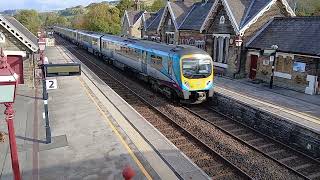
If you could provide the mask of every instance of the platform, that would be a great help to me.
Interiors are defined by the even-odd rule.
[[[241,101],[250,106],[258,108],[263,111],[282,117],[290,121],[294,124],[301,126],[310,130],[320,135],[320,95],[308,95],[290,90],[276,87],[272,89],[269,88],[260,84],[253,84],[245,80],[233,80],[220,77],[215,78],[216,88],[216,92],[234,99]]]
[[[136,172],[135,179],[210,179],[207,175],[201,170],[187,157],[170,142],[157,130],[91,71],[83,65],[81,77],[57,77],[58,89],[48,91],[49,118],[52,132],[52,144],[45,144],[45,134],[44,121],[42,116],[43,108],[43,103],[39,89],[32,89],[21,86],[18,93],[16,105],[17,115],[15,121],[18,142],[20,163],[23,179],[39,179],[43,180],[70,179],[122,179],[122,169],[129,164]],[[80,62],[70,52],[63,47],[58,46],[54,47],[47,47],[46,53],[50,63],[65,63],[73,61]],[[0,179],[12,179],[10,157],[7,142],[1,147],[0,166],[2,170]],[[3,121],[0,129],[6,132],[6,127]],[[22,87],[26,88],[25,92]]]

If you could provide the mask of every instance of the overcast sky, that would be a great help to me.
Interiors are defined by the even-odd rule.
[[[80,5],[87,5],[93,2],[100,2],[103,0],[0,0],[0,11],[6,10],[19,9],[35,9],[39,11],[44,11],[62,9],[69,7]]]

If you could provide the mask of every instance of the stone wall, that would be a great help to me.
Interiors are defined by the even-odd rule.
[[[121,28],[121,35],[127,36],[127,38],[130,34],[130,30],[129,23],[126,17],[122,17],[124,18],[123,21]]]
[[[234,118],[238,121],[271,137],[280,141],[285,144],[290,146],[295,149],[299,150],[312,156],[320,159],[320,135],[312,131],[305,128],[292,123],[288,120],[276,115],[263,111],[251,106],[245,104],[234,99],[230,98],[216,92],[213,99],[214,100],[215,108],[222,113]]]
[[[307,75],[319,76],[319,64],[320,58],[316,58],[299,55],[289,54],[283,53],[279,53],[276,60],[275,67],[275,72],[279,74],[280,72],[280,76],[276,74],[274,77],[274,85],[280,87],[286,88],[304,93],[307,86],[309,86],[309,82],[307,80]],[[269,83],[270,81],[272,69],[272,63],[269,56],[264,56],[260,55],[258,59],[257,66],[257,72],[256,79],[263,81],[261,82]],[[305,68],[304,72],[301,72],[293,70],[293,66],[294,62],[305,63]],[[248,78],[250,72],[251,56],[250,51],[247,56],[246,73]]]
[[[139,39],[142,38],[141,33],[141,29],[140,31],[141,25],[141,19],[139,20],[137,21],[139,22],[135,22],[137,23],[133,25],[130,30],[130,37],[139,38]]]

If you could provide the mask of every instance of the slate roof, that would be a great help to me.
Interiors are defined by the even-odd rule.
[[[143,14],[145,22],[145,27],[151,26],[150,25],[157,16],[159,14],[155,13],[146,12]]]
[[[192,0],[178,0],[174,2],[169,1],[167,4],[172,10],[174,16],[179,30],[200,30],[208,15],[215,4],[215,0],[209,0],[205,2],[198,2],[196,3]],[[273,0],[221,0],[225,6],[226,10],[230,10],[231,15],[231,19],[235,24],[237,31],[239,31],[243,28],[267,6]],[[156,17],[154,22],[152,22],[151,29],[155,31],[154,27],[159,25],[161,18],[164,9],[161,9],[161,16]],[[288,0],[290,3],[295,0]]]
[[[214,4],[214,2],[210,1],[212,2],[204,3],[200,3],[202,2],[195,3],[191,10],[191,12],[189,12],[189,14],[185,19],[183,23],[180,27],[179,29],[184,30],[200,30],[205,20],[211,9]]]
[[[164,8],[162,8],[153,16],[155,16],[153,20],[150,22],[149,26],[147,26],[147,31],[156,31],[160,22],[162,15],[164,11]]]
[[[320,35],[319,31],[320,27],[320,17],[301,17],[287,18],[281,17],[283,18],[276,18],[259,34],[255,37],[247,44],[247,48],[262,49],[270,48],[273,45],[278,45],[279,47],[278,51],[312,55],[320,56]]]
[[[130,25],[131,26],[135,24],[139,18],[143,15],[144,11],[127,11],[128,18]]]
[[[252,0],[252,1],[246,12],[246,13],[245,17],[244,15],[240,24],[240,28],[244,25],[245,25],[253,18],[265,7],[273,0]]]
[[[188,14],[189,14],[190,10],[191,10],[194,3],[193,0],[178,0],[180,1],[170,2],[169,1],[169,6],[170,6],[173,12],[173,16],[175,17],[175,21],[176,21],[178,27],[176,28],[179,28]]]
[[[24,26],[18,21],[13,17],[11,16],[2,16],[11,24],[19,31],[31,41],[34,45],[38,46],[38,38],[32,33]]]

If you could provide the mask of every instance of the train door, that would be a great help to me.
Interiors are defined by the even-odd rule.
[[[172,56],[169,56],[168,59],[167,63],[168,61],[167,65],[168,63],[168,73],[170,77],[172,77],[173,71],[173,65]]]
[[[147,52],[143,50],[140,52],[142,52],[141,65],[142,73],[147,74]]]

